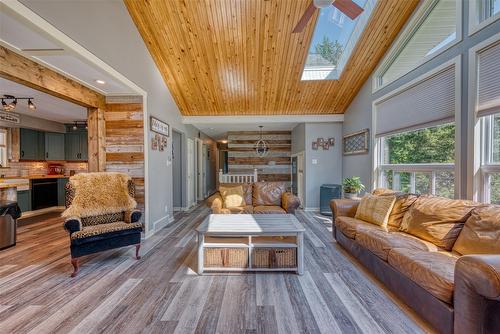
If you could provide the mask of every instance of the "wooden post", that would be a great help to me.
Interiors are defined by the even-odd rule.
[[[88,122],[87,120],[88,128],[88,168],[89,172],[105,171],[106,169],[105,132],[104,108],[88,108]]]

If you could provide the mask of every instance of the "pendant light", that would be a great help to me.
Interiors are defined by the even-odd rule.
[[[266,156],[269,150],[269,148],[267,142],[263,140],[263,134],[262,132],[263,126],[259,126],[260,130],[260,139],[256,142],[254,146],[257,154],[261,158]]]

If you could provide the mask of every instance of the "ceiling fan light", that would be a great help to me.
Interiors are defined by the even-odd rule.
[[[330,0],[313,0],[313,3],[315,7],[321,9],[321,8],[325,8],[331,5],[334,1]]]

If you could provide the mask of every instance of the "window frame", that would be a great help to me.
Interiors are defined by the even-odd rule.
[[[477,113],[478,107],[478,75],[479,63],[478,58],[481,51],[500,41],[500,33],[498,33],[477,44],[469,49],[468,66],[468,116],[469,121],[468,128],[468,132],[472,138],[468,141],[467,150],[467,159],[468,165],[467,172],[467,198],[480,202],[489,202],[489,175],[497,170],[500,171],[500,167],[490,163],[484,163],[486,154],[492,154],[486,152],[490,147],[486,147],[487,141],[486,127],[485,122],[481,118],[488,118],[491,116],[478,117]]]
[[[484,116],[479,120],[480,124],[481,134],[480,138],[481,142],[480,158],[481,160],[480,172],[481,182],[481,187],[480,200],[483,202],[490,203],[491,199],[491,174],[500,173],[500,162],[495,163],[492,158],[493,152],[493,140],[494,124],[493,120],[495,116],[500,114],[494,114],[492,115]]]
[[[468,37],[475,34],[490,25],[497,21],[500,17],[500,11],[493,16],[485,17],[485,2],[491,2],[494,0],[469,0],[469,9],[468,32]]]
[[[376,121],[377,104],[411,87],[432,77],[438,72],[454,64],[455,74],[455,113],[454,117],[455,133],[455,159],[452,165],[454,172],[454,182],[455,186],[454,193],[455,198],[460,198],[461,190],[461,117],[461,55],[459,55],[445,62],[411,81],[406,84],[399,87],[372,102],[372,129],[371,133],[373,146],[372,177],[372,185],[374,189],[383,186],[381,174],[381,170],[386,170],[391,167],[397,166],[403,168],[410,172],[428,172],[445,170],[450,168],[450,164],[431,163],[423,164],[401,164],[393,165],[384,163],[384,150],[383,137],[376,138],[376,130],[377,126]]]
[[[399,34],[396,40],[391,47],[375,70],[372,80],[372,94],[386,87],[423,65],[452,47],[462,41],[462,22],[463,2],[460,0],[456,0],[456,34],[455,39],[451,41],[435,52],[421,59],[412,67],[403,72],[398,77],[382,84],[382,77],[387,70],[394,62],[398,56],[421,26],[430,13],[435,7],[440,0],[424,0],[420,6],[416,10],[412,17]]]

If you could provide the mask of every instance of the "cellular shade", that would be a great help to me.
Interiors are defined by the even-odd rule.
[[[499,42],[479,52],[478,55],[477,94],[477,108],[478,116],[485,116],[491,114],[500,112],[500,42]]]
[[[401,132],[432,126],[448,123],[454,121],[455,111],[455,65],[453,64],[438,72],[377,103],[375,108],[376,118],[375,135],[379,137]]]

